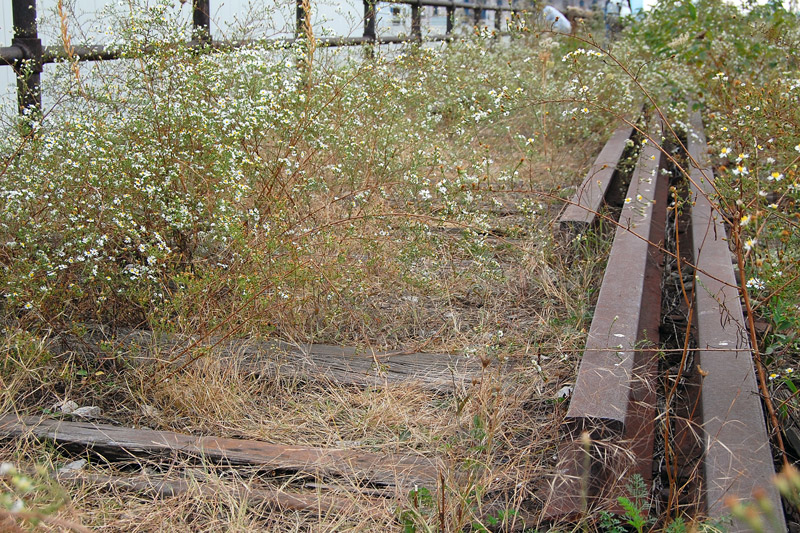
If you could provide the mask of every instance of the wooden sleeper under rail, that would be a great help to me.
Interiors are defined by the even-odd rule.
[[[434,492],[438,485],[439,469],[435,461],[425,457],[391,453],[379,453],[357,450],[271,444],[259,441],[208,436],[195,436],[167,431],[131,428],[87,422],[72,422],[41,417],[20,417],[10,414],[0,417],[0,439],[33,437],[51,441],[60,448],[80,454],[88,452],[109,462],[163,459],[195,460],[232,466],[250,466],[265,472],[313,478],[345,480],[354,486],[383,489],[387,493],[406,493],[416,486],[425,487]]]
[[[356,512],[378,513],[387,509],[387,502],[384,498],[366,497],[360,494],[340,495],[308,490],[297,492],[272,488],[253,488],[243,484],[221,487],[216,483],[200,480],[179,478],[170,476],[100,474],[75,471],[57,473],[55,477],[58,483],[87,484],[105,487],[117,491],[129,491],[160,498],[168,498],[193,494],[210,498],[219,497],[220,493],[229,494],[252,505],[263,506],[280,512],[287,511],[297,511],[323,516],[330,514],[338,515]]]
[[[71,352],[94,356],[107,353],[100,346],[111,343],[115,352],[134,354],[132,360],[149,360],[169,354],[179,354],[186,350],[185,360],[199,349],[208,349],[216,360],[225,361],[233,368],[261,376],[294,377],[318,381],[325,380],[341,385],[370,388],[401,384],[412,384],[424,390],[439,394],[449,394],[469,388],[473,382],[481,378],[483,368],[480,359],[463,355],[407,352],[375,352],[347,347],[306,343],[292,344],[276,340],[228,339],[222,340],[216,336],[202,339],[177,335],[160,334],[143,330],[117,330],[113,337],[101,328],[90,328],[83,336],[63,334],[48,339],[48,349],[55,354]]]

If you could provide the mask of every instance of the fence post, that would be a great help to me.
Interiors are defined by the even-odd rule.
[[[374,58],[375,52],[374,44],[377,40],[376,25],[376,11],[375,6],[376,0],[363,0],[364,6],[364,28],[363,35],[364,39],[372,43],[365,47],[365,56],[368,60]]]
[[[454,0],[453,0],[450,5],[446,7],[446,14],[447,18],[446,23],[446,35],[449,36],[451,35],[454,28],[455,9],[454,4]]]
[[[422,41],[421,23],[421,17],[420,0],[417,0],[417,3],[411,5],[411,32],[415,40]]]
[[[365,39],[376,40],[376,21],[375,0],[364,0],[364,30],[363,35]]]
[[[43,47],[38,35],[36,16],[36,0],[12,0],[12,11],[14,34],[11,45],[20,48],[24,59],[13,64],[17,79],[18,106],[20,114],[25,114],[26,110],[41,111],[41,73],[43,69]]]
[[[502,30],[502,22],[504,15],[504,10],[496,10],[495,13],[495,28],[498,33]],[[497,6],[503,8],[504,0],[497,0]]]
[[[298,38],[305,35],[305,20],[306,16],[304,7],[303,6],[303,0],[296,0],[296,26],[295,37]]]
[[[481,1],[482,0],[474,0],[476,5],[474,9],[474,26],[479,27],[481,23],[481,19],[482,11],[480,7]]]
[[[207,44],[211,42],[211,36],[210,27],[211,23],[210,14],[210,0],[193,0],[193,26],[192,39],[201,44]]]

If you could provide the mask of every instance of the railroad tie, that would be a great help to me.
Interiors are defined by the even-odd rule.
[[[209,436],[196,436],[173,432],[131,428],[86,422],[74,422],[42,417],[20,417],[14,414],[0,415],[0,440],[30,437],[53,442],[59,448],[82,455],[89,452],[108,462],[173,459],[221,464],[233,467],[248,466],[262,471],[310,478],[339,480],[353,487],[359,486],[381,489],[388,494],[405,494],[417,485],[435,492],[439,479],[439,468],[436,461],[420,456],[390,453],[376,453],[355,449],[331,448],[273,444],[260,441]]]

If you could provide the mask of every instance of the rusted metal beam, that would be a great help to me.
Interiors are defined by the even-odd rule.
[[[660,263],[662,252],[658,247],[663,240],[666,190],[666,181],[660,178],[661,150],[651,142],[644,147],[633,175],[619,221],[579,371],[575,389],[567,416],[568,420],[589,419],[604,423],[616,433],[621,432],[628,414],[628,402],[642,343],[658,341],[658,322],[660,314],[660,287],[654,269]],[[660,140],[660,126],[653,136]]]
[[[41,110],[41,73],[43,69],[43,50],[41,41],[38,37],[36,0],[12,0],[12,13],[14,29],[14,36],[12,40],[13,55],[17,58],[13,63],[17,78],[18,103],[20,115],[33,110]]]
[[[411,4],[411,34],[414,39],[420,41],[422,40],[421,21],[421,15],[420,2]]]
[[[364,23],[363,38],[374,41],[377,37],[376,26],[376,11],[375,0],[363,0],[364,8]]]
[[[615,497],[630,475],[638,472],[648,484],[652,477],[653,425],[655,417],[655,380],[657,368],[656,347],[658,342],[661,301],[660,281],[663,256],[662,246],[666,213],[667,181],[661,174],[661,149],[651,141],[643,148],[632,177],[613,243],[565,422],[567,430],[576,440],[561,450],[560,471],[553,484],[546,514],[551,517],[581,512],[589,497],[594,504],[615,506]],[[659,121],[651,130],[651,138],[661,140],[661,126]]]
[[[322,37],[315,40],[319,46],[356,46],[373,43],[378,44],[401,44],[409,42],[409,37],[387,36],[376,39],[361,37]],[[73,46],[74,57],[79,61],[116,60],[124,58],[117,47],[106,47],[102,45],[95,45],[91,46]],[[223,50],[234,49],[259,43],[259,41],[249,40],[237,40],[233,41],[218,41],[201,44],[194,42],[186,45],[195,48],[200,46]],[[43,60],[45,64],[63,60],[68,57],[62,48],[57,46],[44,47]],[[16,57],[22,57],[22,51],[15,47],[0,48],[0,62],[10,63],[14,61]],[[273,45],[288,48],[296,42],[296,38],[274,39]],[[440,42],[449,40],[447,36],[430,36],[424,39],[428,42]],[[147,53],[151,50],[145,48],[143,53]]]
[[[455,18],[455,6],[451,4],[446,7],[446,35],[449,36],[452,34],[454,28]]]
[[[41,109],[41,74],[44,64],[64,59],[68,56],[61,47],[43,47],[38,35],[36,21],[36,0],[12,0],[15,34],[10,47],[0,47],[0,63],[13,66],[17,74],[18,95],[20,114],[30,109]],[[192,0],[192,39],[189,45],[195,47],[236,48],[250,43],[246,41],[225,41],[214,45],[211,34],[211,9],[210,0]],[[364,37],[336,37],[319,39],[318,44],[326,46],[350,46],[371,43],[387,44],[409,42],[407,38],[391,37],[377,38],[375,0],[364,0]],[[455,8],[475,8],[475,4],[468,2],[457,2],[450,0],[396,0],[395,3],[412,5],[412,35],[414,40],[422,41],[420,8],[424,6],[447,7],[447,22],[446,35],[441,37],[429,37],[424,40],[431,42],[448,41],[453,31]],[[75,46],[69,58],[81,61],[114,60],[123,57],[116,47],[106,47],[101,45]],[[480,6],[484,10],[495,11],[498,17],[502,17],[502,11],[510,11],[516,16],[517,10],[499,4],[495,6]],[[300,21],[304,16],[302,5],[298,0],[296,11],[298,37],[300,34]],[[290,46],[296,39],[275,39],[275,44]],[[480,16],[480,9],[475,9],[476,24]]]
[[[303,4],[303,0],[296,0],[295,33],[295,37],[307,37],[305,34],[305,20],[307,15]]]
[[[24,51],[20,47],[14,46],[7,47],[0,47],[0,64],[13,66],[17,62],[22,60],[25,58]]]
[[[750,499],[754,489],[761,488],[777,511],[775,519],[784,524],[781,501],[772,479],[775,473],[747,334],[725,228],[720,213],[708,199],[714,192],[714,175],[709,161],[701,114],[693,111],[690,118],[692,131],[688,134],[688,149],[697,164],[690,168],[692,196],[692,233],[696,271],[696,323],[698,351],[695,358],[703,371],[701,403],[705,449],[704,469],[706,506],[709,516],[719,518],[729,514],[724,506],[725,497]],[[743,523],[735,523],[730,531],[750,531]]]
[[[479,27],[481,23],[482,7],[482,0],[474,0],[473,13],[473,22],[474,26]]]
[[[211,42],[211,19],[210,15],[211,9],[210,4],[210,0],[193,0],[193,17],[192,15],[193,27],[192,36],[194,41],[201,43],[207,43]]]
[[[475,3],[480,0],[464,1],[436,0],[392,0],[392,3],[399,4],[418,4],[422,6],[457,8],[464,8],[471,9],[475,7]],[[489,5],[481,6],[481,8],[490,11],[512,11],[512,6],[504,6],[499,3],[496,5]]]
[[[587,173],[583,181],[559,218],[559,226],[562,230],[574,233],[580,233],[586,230],[596,222],[598,213],[605,200],[610,189],[618,166],[626,147],[626,143],[631,137],[634,130],[632,126],[625,124],[614,131]]]

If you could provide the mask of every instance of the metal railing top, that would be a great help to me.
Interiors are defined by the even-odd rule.
[[[317,39],[318,43],[327,46],[351,46],[370,43],[381,44],[400,43],[412,41],[427,42],[451,40],[454,27],[456,9],[470,9],[475,27],[480,24],[484,12],[495,12],[494,28],[497,34],[502,34],[503,11],[514,16],[531,2],[520,0],[497,0],[496,5],[488,5],[487,1],[423,0],[396,0],[384,2],[373,0],[364,0],[363,37],[326,37]],[[94,61],[118,59],[122,57],[119,47],[99,45],[73,47],[68,54],[62,46],[43,46],[38,34],[36,0],[12,0],[14,35],[10,46],[0,47],[0,65],[5,64],[13,67],[17,75],[18,106],[21,114],[41,109],[41,75],[44,65],[69,58],[81,61]],[[211,36],[211,0],[192,0],[192,37],[185,45],[195,47],[240,47],[260,41],[214,41]],[[376,8],[381,4],[402,4],[411,6],[411,31],[409,36],[380,37],[376,30]],[[447,19],[445,34],[426,36],[423,40],[420,7],[445,7]],[[272,39],[278,46],[290,46],[303,36],[306,14],[301,0],[297,0],[296,26],[295,37]]]

